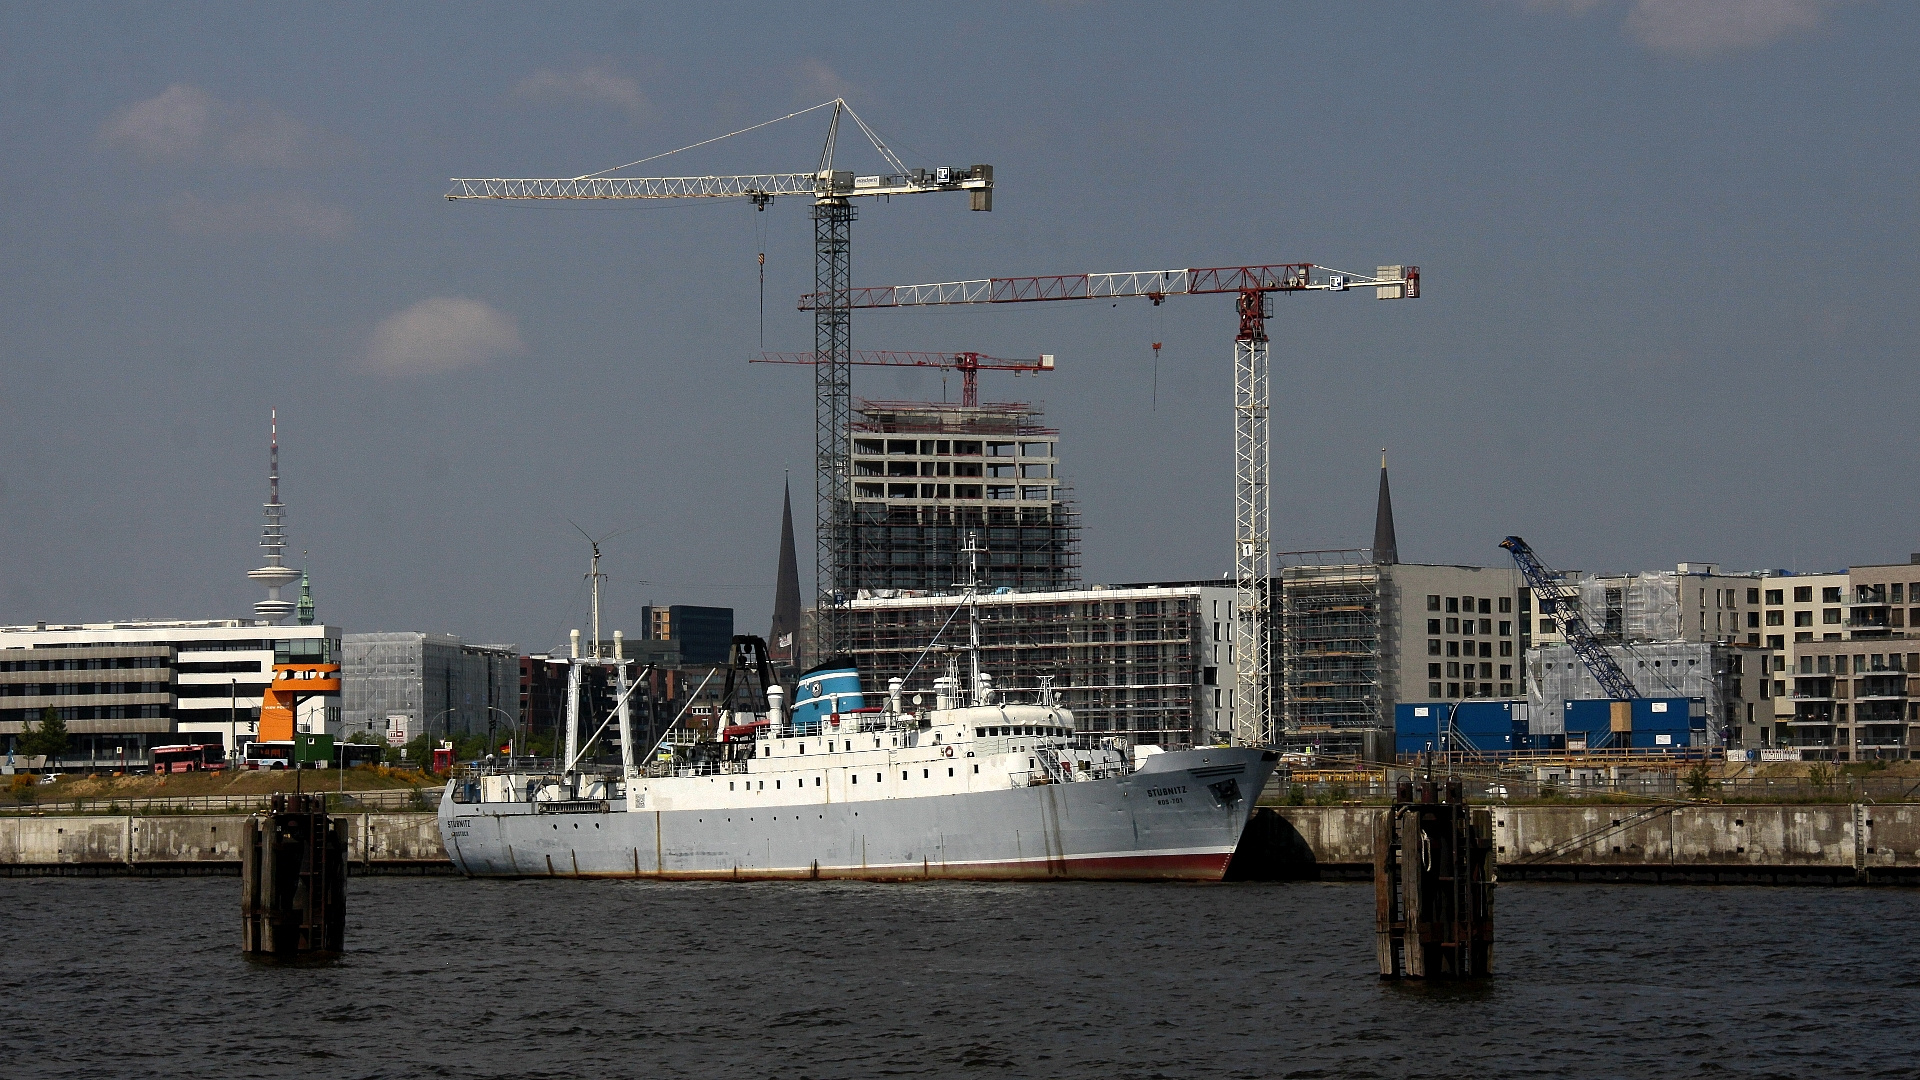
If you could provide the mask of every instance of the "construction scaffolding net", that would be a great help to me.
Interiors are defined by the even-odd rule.
[[[1185,747],[1212,735],[1202,730],[1199,700],[1205,676],[1199,662],[1205,624],[1195,597],[1173,595],[1101,597],[1097,591],[1070,593],[1071,599],[1014,595],[980,597],[982,670],[1020,701],[1041,688],[1041,678],[1049,678],[1057,701],[1074,713],[1078,730],[1124,736],[1131,742]],[[891,601],[858,601],[847,612],[853,657],[868,693],[883,693],[891,677],[906,678],[907,693],[930,696],[931,680],[944,673],[948,657],[961,658],[967,638],[967,617],[958,596]]]
[[[1281,574],[1282,712],[1284,727],[1288,732],[1383,726],[1381,673],[1381,598],[1379,569],[1372,565],[1288,567]]]
[[[1736,678],[1730,670],[1730,649],[1712,642],[1666,642],[1606,646],[1641,697],[1703,699],[1706,704],[1710,745],[1720,745],[1736,691]],[[1569,645],[1534,648],[1527,653],[1527,691],[1534,732],[1563,733],[1566,701],[1603,699],[1608,696]]]

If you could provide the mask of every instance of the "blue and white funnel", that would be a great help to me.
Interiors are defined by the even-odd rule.
[[[797,682],[790,723],[798,730],[814,729],[831,714],[861,709],[865,706],[857,670],[850,657],[836,657],[814,667],[802,675]]]

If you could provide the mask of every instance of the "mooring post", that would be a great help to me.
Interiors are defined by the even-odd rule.
[[[1469,978],[1489,975],[1492,961],[1492,904],[1494,881],[1491,813],[1468,807],[1460,779],[1421,783],[1416,802],[1414,785],[1408,780],[1397,785],[1394,804],[1375,819],[1376,946],[1382,978]]]
[[[254,955],[287,957],[338,954],[344,945],[347,820],[327,815],[323,796],[275,794],[268,812],[249,816],[243,834],[242,881],[243,953]]]

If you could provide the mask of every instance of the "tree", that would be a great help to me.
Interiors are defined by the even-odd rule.
[[[28,755],[44,755],[50,759],[59,757],[67,751],[70,741],[67,726],[54,707],[48,706],[43,709],[39,728],[33,728],[30,723],[23,725],[22,736],[20,744],[22,752]]]

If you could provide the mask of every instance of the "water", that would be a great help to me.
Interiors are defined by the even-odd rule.
[[[804,1078],[975,1075],[1087,1077],[1447,1077],[1920,1076],[1920,894],[1899,890],[1511,884],[1497,894],[1498,976],[1482,989],[1386,984],[1375,975],[1371,885],[931,885],[659,883],[366,878],[351,882],[348,956],[328,965],[284,968],[241,960],[237,879],[0,879],[0,1074],[9,1077],[677,1077]]]

